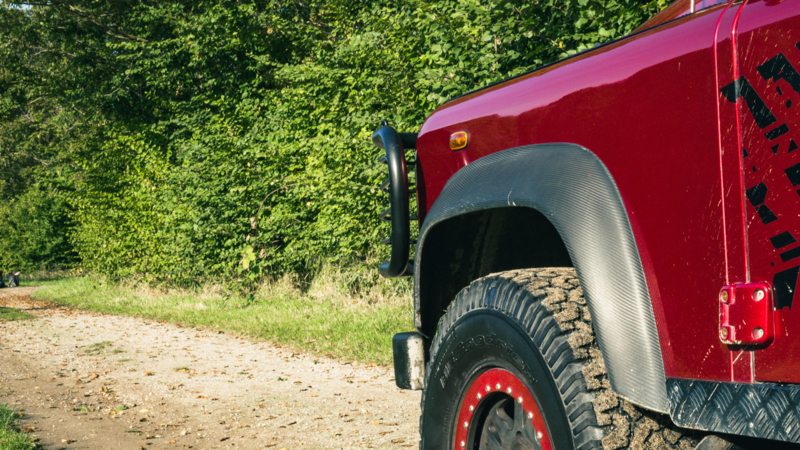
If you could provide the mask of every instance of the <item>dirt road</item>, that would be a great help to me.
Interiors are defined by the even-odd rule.
[[[133,318],[80,312],[30,300],[31,288],[0,289],[0,306],[21,308],[37,316],[34,320],[0,323],[0,402],[21,411],[25,417],[22,423],[45,449],[142,449],[183,448],[302,449],[395,448],[416,447],[418,438],[419,393],[396,389],[391,369],[344,362],[299,353],[271,344],[254,342],[223,334]]]

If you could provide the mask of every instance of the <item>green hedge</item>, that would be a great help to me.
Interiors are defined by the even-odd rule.
[[[384,176],[368,137],[384,117],[402,131],[418,130],[426,116],[446,99],[625,34],[665,6],[664,0],[645,2],[630,0],[547,0],[531,2],[501,0],[293,1],[172,1],[54,0],[46,6],[21,7],[8,1],[0,9],[0,157],[11,162],[14,173],[24,173],[13,186],[0,185],[6,204],[48,202],[54,216],[70,218],[42,232],[53,244],[29,240],[22,251],[0,239],[0,265],[21,258],[38,265],[78,262],[85,268],[115,276],[138,274],[182,284],[211,276],[257,279],[266,275],[310,270],[318,260],[365,259],[389,231],[376,218],[387,202],[376,188]]]

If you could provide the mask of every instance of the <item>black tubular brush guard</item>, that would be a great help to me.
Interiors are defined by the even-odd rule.
[[[391,245],[391,260],[380,264],[379,271],[384,278],[395,278],[413,274],[413,261],[409,261],[410,253],[410,221],[417,217],[410,217],[409,202],[409,194],[415,192],[409,190],[408,172],[409,166],[413,169],[415,161],[407,162],[405,158],[405,149],[416,149],[417,133],[398,133],[383,120],[379,129],[373,133],[372,140],[374,145],[385,150],[386,156],[381,158],[381,162],[387,163],[389,170],[389,178],[382,184],[380,189],[390,195],[390,207],[379,216],[383,220],[391,222],[391,237],[382,241],[383,244]]]

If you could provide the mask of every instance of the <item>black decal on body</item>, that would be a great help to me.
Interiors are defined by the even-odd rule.
[[[791,249],[780,254],[781,260],[784,262],[786,262],[796,258],[800,257],[800,247],[796,247],[792,249]]]
[[[756,207],[761,204],[765,202],[768,189],[764,183],[760,183],[746,191],[746,195],[752,206]]]
[[[765,134],[768,140],[774,140],[781,136],[782,136],[790,131],[788,125],[784,123],[780,126],[770,131]]]
[[[778,152],[780,146],[778,143],[771,148],[774,155],[776,155]]]
[[[777,216],[764,204],[768,190],[767,186],[763,182],[745,191],[746,195],[752,206],[756,208],[756,210],[764,224],[767,224],[776,220],[777,220]]]
[[[729,102],[736,103],[739,98],[743,98],[747,106],[757,125],[762,129],[776,122],[776,118],[746,78],[744,76],[739,79],[722,88],[721,92]]]
[[[743,157],[747,157],[748,155],[748,153],[746,149],[744,148],[742,149],[743,155]]]
[[[800,185],[800,163],[790,167],[784,170],[786,174],[793,186],[797,186]]]
[[[787,153],[793,152],[793,151],[798,149],[798,145],[793,138],[790,142],[789,144],[789,148]]]
[[[761,219],[763,224],[767,224],[772,222],[778,219],[776,215],[765,205],[759,205],[756,209]]]
[[[779,80],[784,80],[791,86],[794,91],[800,94],[800,75],[782,52],[756,68],[764,80],[776,82]]]
[[[770,238],[771,243],[776,250],[791,244],[797,242],[793,235],[788,231],[784,232]]]
[[[794,294],[796,286],[798,275],[800,272],[800,266],[798,266],[775,274],[772,283],[775,296],[775,309],[779,310],[783,308],[792,308]]]

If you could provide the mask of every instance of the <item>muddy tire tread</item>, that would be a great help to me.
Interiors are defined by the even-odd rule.
[[[592,321],[575,270],[571,268],[549,268],[516,270],[492,274],[475,281],[459,293],[440,320],[432,342],[430,354],[433,362],[448,332],[461,317],[475,309],[488,309],[500,311],[513,320],[525,331],[540,350],[560,392],[573,433],[573,438],[577,450],[601,449],[606,450],[628,449],[683,450],[693,449],[701,437],[694,432],[676,427],[667,416],[638,407],[613,393],[592,327]],[[429,383],[431,361],[426,368],[425,386]],[[421,405],[425,407],[426,391],[423,391]],[[424,427],[420,417],[420,431]]]

